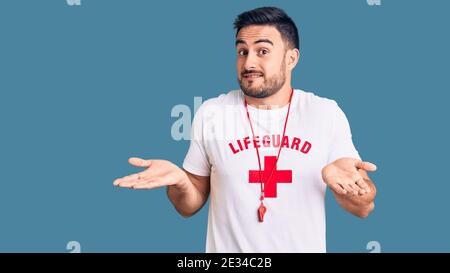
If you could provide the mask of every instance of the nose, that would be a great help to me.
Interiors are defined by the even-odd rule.
[[[249,51],[245,59],[244,66],[245,69],[247,70],[251,70],[256,68],[257,61],[257,57],[256,54],[251,51]]]

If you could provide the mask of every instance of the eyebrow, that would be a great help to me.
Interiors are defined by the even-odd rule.
[[[267,39],[259,39],[255,41],[254,44],[261,43],[268,43],[272,45],[273,47],[273,42],[271,40]],[[237,39],[235,43],[236,47],[239,44],[245,44],[245,45],[247,44],[244,40],[240,39]]]

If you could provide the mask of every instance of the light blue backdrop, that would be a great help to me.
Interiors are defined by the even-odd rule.
[[[379,241],[382,252],[450,251],[448,154],[449,78],[449,0],[382,1],[380,6],[369,6],[365,0],[267,1],[206,1],[82,0],[82,6],[68,6],[65,0],[1,0],[0,5],[0,183],[0,252],[67,252],[66,245],[70,240],[80,242],[82,252],[203,252],[206,238],[207,208],[188,220],[178,216],[166,196],[165,189],[138,191],[114,188],[112,180],[139,170],[127,164],[127,157],[162,158],[181,164],[189,143],[171,139],[171,126],[177,119],[170,116],[173,105],[184,104],[193,109],[194,96],[201,96],[204,100],[238,87],[236,79],[233,20],[238,13],[260,6],[275,5],[286,10],[300,27],[302,58],[294,74],[294,86],[336,100],[345,111],[352,127],[354,142],[363,158],[377,164],[380,170],[372,175],[379,192],[374,213],[366,220],[355,218],[338,207],[331,194],[327,194],[327,239],[329,252],[368,252],[366,246],[369,241]]]

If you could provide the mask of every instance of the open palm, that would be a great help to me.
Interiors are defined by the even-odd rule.
[[[362,195],[371,191],[368,185],[364,180],[359,170],[360,169],[367,171],[375,171],[377,167],[375,164],[368,162],[364,162],[360,160],[352,158],[341,158],[325,166],[322,170],[322,177],[325,183],[338,194],[344,194],[351,193],[355,195],[359,194]]]

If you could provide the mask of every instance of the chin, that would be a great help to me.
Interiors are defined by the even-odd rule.
[[[243,91],[245,95],[246,95],[253,98],[265,98],[269,96],[269,94],[265,91],[260,90],[262,89],[257,89],[257,91],[247,89],[246,91]]]

